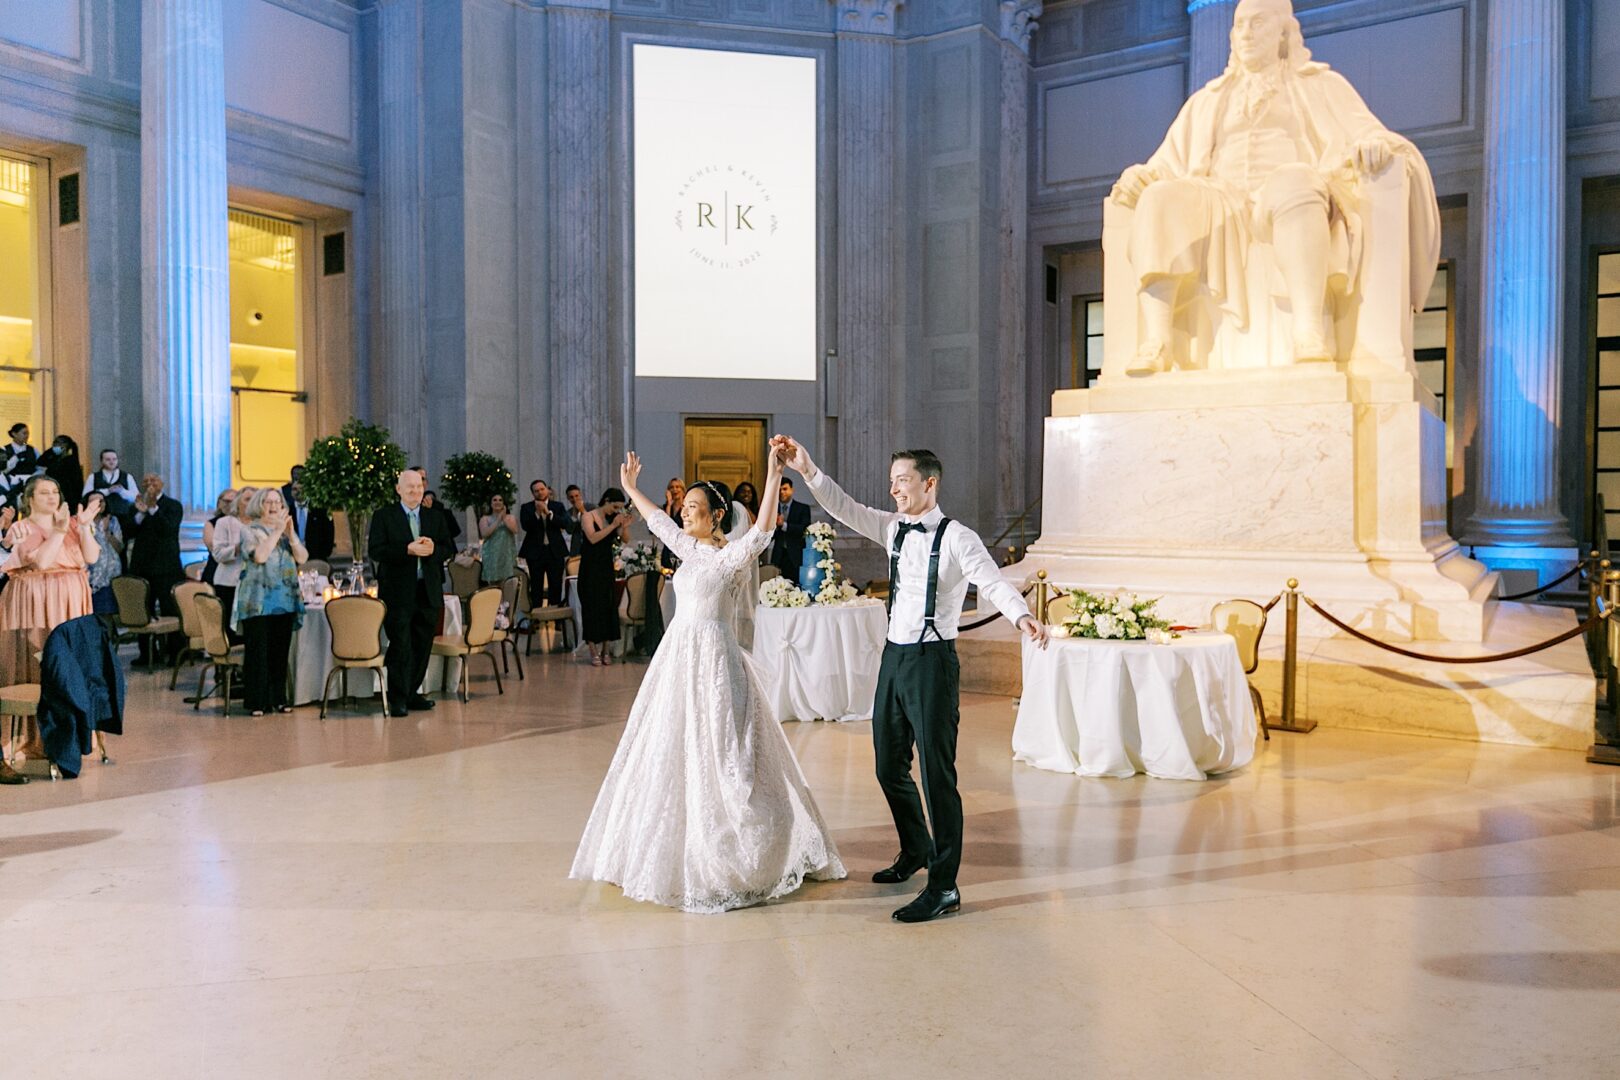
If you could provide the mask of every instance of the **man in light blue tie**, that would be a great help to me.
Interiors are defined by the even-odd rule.
[[[388,639],[387,666],[390,715],[402,716],[409,710],[429,710],[435,704],[420,692],[442,608],[443,565],[452,548],[441,514],[425,513],[422,502],[426,482],[420,472],[408,470],[400,474],[396,487],[400,501],[381,509],[371,518],[367,552],[376,569],[379,596],[388,606],[384,627]]]

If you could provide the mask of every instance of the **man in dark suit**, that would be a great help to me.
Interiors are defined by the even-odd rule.
[[[301,479],[305,468],[303,464],[291,466],[289,481],[281,487],[284,504],[290,508],[294,505],[297,490],[301,485]]]
[[[553,606],[562,604],[564,578],[569,546],[570,521],[566,506],[553,499],[551,490],[544,480],[536,480],[531,485],[532,502],[520,507],[519,523],[525,535],[518,555],[527,563],[532,599],[544,596],[547,604]]]
[[[165,483],[161,476],[150,472],[143,477],[140,492],[135,501],[128,540],[132,546],[128,561],[129,574],[146,580],[150,586],[149,603],[164,615],[179,615],[171,593],[174,585],[184,580],[180,549],[179,533],[184,517],[184,508],[178,500],[163,494]],[[158,660],[148,650],[152,635],[140,635],[140,663],[149,663]],[[184,643],[172,635],[169,644],[170,655]]]
[[[399,717],[411,710],[430,710],[435,704],[419,692],[426,671],[442,605],[443,565],[451,549],[441,515],[424,511],[421,503],[426,486],[420,473],[410,469],[400,474],[396,487],[400,500],[377,511],[369,522],[368,553],[377,570],[379,596],[387,605],[384,629],[389,642],[386,658],[390,715]]]
[[[298,537],[305,547],[310,559],[329,560],[335,545],[335,527],[326,510],[310,507],[304,497],[300,479],[291,483],[291,498],[286,504],[293,519]]]
[[[779,488],[779,501],[775,511],[777,515],[776,532],[770,560],[789,581],[797,583],[806,541],[806,531],[811,523],[811,513],[808,506],[793,500],[794,484],[784,477]],[[762,507],[762,513],[772,512],[769,507]]]
[[[583,516],[587,512],[595,508],[594,504],[586,501],[578,485],[570,484],[565,491],[567,506],[567,516],[569,524],[569,556],[581,556],[584,545]]]

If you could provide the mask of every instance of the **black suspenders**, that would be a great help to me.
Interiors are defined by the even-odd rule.
[[[940,556],[945,532],[952,520],[947,517],[941,520],[935,532],[931,547],[925,597],[924,627],[917,643],[923,643],[931,630],[937,640],[944,640],[935,626]],[[890,555],[890,585],[887,610],[892,614],[893,602],[898,590],[898,563],[904,536],[911,529],[901,526],[896,532]]]

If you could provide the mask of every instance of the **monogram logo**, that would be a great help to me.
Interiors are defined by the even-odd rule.
[[[674,224],[688,243],[688,256],[710,268],[725,270],[750,266],[766,256],[781,225],[769,186],[755,170],[730,164],[712,164],[696,169],[686,177],[675,194]]]

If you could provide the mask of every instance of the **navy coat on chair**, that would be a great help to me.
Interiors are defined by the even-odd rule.
[[[89,614],[58,625],[47,637],[41,660],[41,695],[37,720],[46,756],[67,777],[78,776],[83,754],[94,752],[94,731],[122,734],[122,717],[125,699],[125,682],[109,629],[100,617]]]

